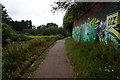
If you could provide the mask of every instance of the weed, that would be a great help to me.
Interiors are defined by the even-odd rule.
[[[42,39],[33,39],[35,40],[31,40],[24,42],[19,43],[15,42],[10,44],[3,49],[2,58],[2,78],[5,79],[9,79],[7,78],[12,79],[17,78],[22,76],[22,75],[27,68],[30,67],[30,66],[39,55],[47,48],[48,48],[49,45],[53,43],[53,41],[51,41],[47,42],[46,40]]]
[[[70,60],[72,67],[73,65],[74,74],[76,77],[87,78],[93,77],[96,78],[120,78],[120,73],[118,69],[120,68],[120,52],[117,52],[115,48],[109,45],[103,44],[105,43],[100,43],[96,44],[92,42],[80,42],[78,43],[73,40],[73,39],[70,38],[66,40],[65,44],[67,55]]]

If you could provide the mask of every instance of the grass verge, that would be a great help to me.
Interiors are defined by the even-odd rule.
[[[69,38],[65,41],[66,53],[69,59],[72,66],[72,68],[74,72],[74,76],[77,78],[108,78],[106,79],[111,78],[118,78],[119,80],[120,76],[120,52],[118,52],[112,47],[110,47],[102,43],[94,44],[96,43],[88,42],[82,42],[78,43],[73,40],[72,38]]]
[[[26,37],[33,38],[42,38],[45,37],[43,38],[48,37],[57,37],[55,36],[28,36]]]

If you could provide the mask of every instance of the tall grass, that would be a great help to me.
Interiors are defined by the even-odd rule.
[[[12,79],[16,78],[21,77],[23,72],[26,71],[26,70],[33,62],[47,47],[55,41],[56,40],[51,38],[51,40],[47,41],[47,39],[37,39],[26,41],[27,42],[15,43],[15,42],[10,44],[6,47],[3,49],[2,58],[2,78],[5,79]]]
[[[68,58],[69,58],[74,71],[74,76],[81,78],[120,78],[120,52],[116,51],[116,49],[114,47],[106,45],[107,44],[101,43],[96,44],[92,42],[82,42],[78,43],[73,40],[73,39],[70,38],[66,40],[65,45],[67,53]]]

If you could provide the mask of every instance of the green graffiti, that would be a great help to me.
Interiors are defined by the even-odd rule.
[[[120,46],[119,42],[117,40],[112,34],[108,33],[108,35],[107,33],[104,39],[104,40],[107,45],[109,41],[110,42],[114,43],[116,47]]]
[[[90,25],[88,24],[90,23],[85,22],[83,25],[82,23],[80,27],[78,27],[78,26],[73,28],[72,35],[72,37],[77,41],[81,41],[79,40],[84,41],[89,41],[87,42],[91,41],[95,41],[95,35],[96,37],[94,30],[95,26],[96,27],[92,22],[91,20]]]
[[[77,41],[79,42],[80,40],[80,36],[79,27],[74,27],[76,28],[73,28],[72,34],[72,38],[73,38]]]
[[[82,41],[87,42],[85,41],[92,42],[90,41],[95,42],[96,40],[96,42],[100,41],[98,42],[105,42],[107,45],[109,40],[110,41],[114,43],[115,43],[116,47],[120,46],[120,44],[117,38],[118,36],[117,37],[113,34],[111,34],[110,29],[108,32],[108,29],[107,24],[108,24],[107,20],[104,21],[100,20],[102,21],[98,20],[100,19],[94,18],[90,20],[90,18],[87,18],[89,19],[84,22],[85,23],[79,24],[81,26],[74,27],[72,33],[73,40],[74,38],[77,42]],[[118,24],[115,28],[120,34],[120,24]],[[120,19],[118,19],[116,20],[120,20]]]

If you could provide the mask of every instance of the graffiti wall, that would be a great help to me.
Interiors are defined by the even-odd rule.
[[[80,42],[78,41],[83,41],[87,42],[85,41],[91,42],[89,41],[96,42],[100,42],[98,41],[102,42],[106,42],[104,43],[108,44],[108,42],[112,42],[116,44],[117,46],[120,45],[120,11],[116,11],[118,12],[115,12],[109,15],[106,15],[106,20],[102,21],[104,20],[100,20],[96,18],[89,18],[84,22],[80,24],[79,23],[76,27],[75,25],[72,32],[72,36],[76,41]]]

